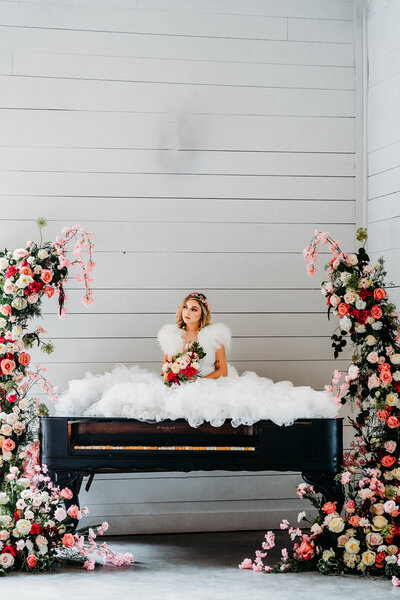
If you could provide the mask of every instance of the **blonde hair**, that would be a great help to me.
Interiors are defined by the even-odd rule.
[[[185,328],[186,326],[182,316],[182,311],[184,306],[189,299],[197,300],[201,310],[201,317],[199,323],[199,330],[211,324],[211,314],[206,296],[201,293],[194,292],[187,295],[180,306],[178,308],[176,312],[176,321],[179,328]]]

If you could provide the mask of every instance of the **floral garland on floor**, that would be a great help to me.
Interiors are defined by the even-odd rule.
[[[47,571],[60,559],[78,559],[86,569],[93,570],[96,562],[109,562],[117,565],[133,563],[133,556],[129,553],[115,555],[104,542],[99,548],[94,540],[108,529],[107,523],[73,533],[73,524],[89,511],[85,508],[80,509],[74,504],[65,511],[64,501],[72,498],[71,490],[54,485],[47,473],[47,467],[39,464],[38,417],[49,414],[47,408],[37,397],[28,396],[31,388],[36,385],[46,392],[53,401],[57,398],[57,389],[46,380],[44,367],[30,368],[31,357],[28,351],[35,343],[47,354],[54,350],[52,342],[43,342],[39,336],[47,332],[41,327],[27,332],[29,318],[41,316],[41,305],[43,298],[51,298],[57,291],[59,304],[59,316],[63,319],[66,311],[64,304],[66,297],[63,285],[68,281],[68,268],[75,267],[81,271],[74,277],[84,285],[83,303],[87,305],[93,302],[90,273],[95,264],[92,259],[92,233],[85,232],[79,225],[63,228],[63,236],[50,243],[42,243],[42,229],[46,224],[45,219],[37,219],[40,232],[40,243],[28,241],[25,248],[0,252],[0,506],[0,576],[14,570],[33,572]],[[67,258],[67,252],[73,241],[72,262]]]
[[[319,244],[329,245],[332,258],[325,267],[329,279],[322,283],[322,292],[326,299],[329,317],[331,313],[339,319],[338,333],[331,335],[335,359],[346,344],[348,335],[355,349],[347,373],[335,369],[331,383],[325,389],[339,405],[348,402],[357,409],[356,417],[349,420],[356,432],[351,451],[344,454],[343,470],[338,476],[346,498],[342,515],[336,509],[336,502],[324,502],[311,486],[303,483],[297,487],[298,496],[309,500],[319,513],[313,520],[307,519],[304,510],[298,516],[298,523],[304,520],[309,523],[309,532],[305,533],[299,526],[292,527],[286,519],[281,522],[280,528],[287,531],[293,543],[290,550],[283,548],[280,562],[272,566],[265,565],[263,560],[275,543],[274,532],[268,531],[254,561],[245,558],[238,568],[269,572],[318,570],[323,574],[359,573],[390,578],[394,586],[400,586],[400,336],[400,321],[395,305],[389,302],[385,288],[385,277],[384,260],[380,257],[376,265],[371,265],[365,247],[367,232],[361,227],[357,232],[357,240],[364,243],[357,253],[346,253],[328,233],[315,231],[310,245],[303,251],[309,276],[315,275]]]

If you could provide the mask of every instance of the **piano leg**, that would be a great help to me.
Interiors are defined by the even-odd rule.
[[[307,473],[302,473],[302,477],[305,482],[313,486],[316,492],[321,493],[325,502],[331,501],[332,502],[337,501],[337,512],[340,513],[343,507],[344,501],[344,496],[341,483],[334,479],[337,473],[333,472],[309,472]]]

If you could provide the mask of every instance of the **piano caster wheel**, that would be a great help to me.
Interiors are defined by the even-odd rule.
[[[337,502],[337,506],[336,510],[340,515],[344,502],[344,496],[341,484],[333,478],[338,474],[334,472],[328,473],[330,472],[318,473],[313,472],[311,473],[302,473],[303,480],[310,485],[312,485],[317,493],[321,493],[325,502]]]

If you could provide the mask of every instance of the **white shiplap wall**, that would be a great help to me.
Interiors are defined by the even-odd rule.
[[[370,235],[369,248],[372,257],[384,256],[389,279],[396,286],[390,292],[393,299],[400,307],[400,128],[400,48],[399,44],[400,24],[400,3],[395,1],[373,0],[368,4],[368,52],[369,74],[368,99],[368,172],[369,176],[368,211],[369,231]]]
[[[0,137],[2,246],[17,247],[36,235],[32,219],[42,215],[48,219],[47,238],[57,235],[62,225],[79,223],[94,232],[96,245],[94,278],[95,304],[86,310],[80,302],[81,293],[71,281],[66,321],[57,320],[54,301],[47,304],[44,324],[57,349],[47,362],[49,378],[63,390],[69,379],[80,377],[89,369],[98,374],[120,362],[159,369],[161,355],[155,336],[162,323],[174,320],[175,307],[189,290],[203,290],[209,298],[215,319],[231,325],[235,341],[229,359],[241,371],[249,368],[276,381],[284,379],[319,389],[329,382],[332,370],[349,364],[345,357],[334,364],[329,340],[333,325],[327,321],[319,288],[324,269],[314,280],[307,277],[302,252],[316,227],[330,232],[348,248],[353,246],[355,223],[361,224],[356,186],[357,94],[356,82],[358,21],[352,1],[340,0],[146,0],[53,0],[49,3],[32,0],[24,2],[0,2]],[[275,527],[281,517],[297,513],[294,489],[298,474],[200,473],[97,476],[89,494],[81,493],[95,522],[106,517],[111,523],[111,532],[161,532]]]

